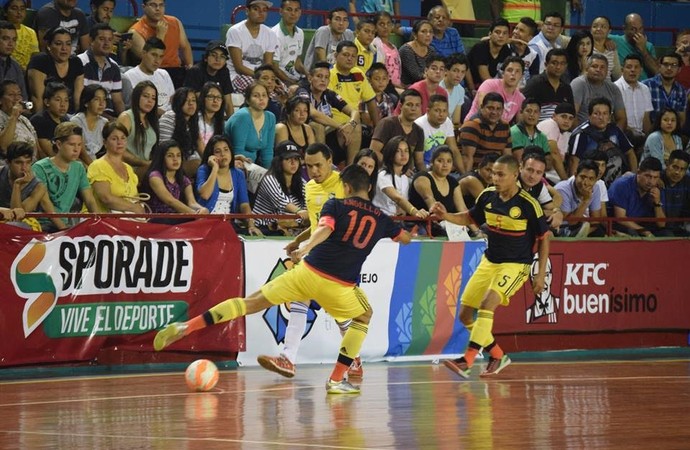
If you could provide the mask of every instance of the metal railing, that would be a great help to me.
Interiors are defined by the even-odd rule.
[[[206,215],[179,213],[51,213],[40,213],[27,213],[25,217],[34,218],[72,218],[76,219],[87,218],[118,218],[123,220],[140,219],[147,221],[153,219],[205,220],[220,220],[227,221],[236,220],[259,219],[294,220],[300,216],[288,214],[283,215],[267,214],[210,214]],[[573,223],[588,222],[592,224],[604,224],[605,234],[604,238],[616,236],[614,224],[621,222],[650,223],[664,222],[666,224],[681,223],[690,223],[690,218],[665,218],[661,219],[653,217],[627,218],[604,217],[600,218],[587,217],[589,218],[568,218],[567,223]],[[430,218],[422,219],[411,216],[393,216],[393,220],[404,222],[415,222],[426,231],[426,237],[433,239],[437,238],[432,233],[434,220]],[[630,236],[631,239],[641,239],[636,236]]]

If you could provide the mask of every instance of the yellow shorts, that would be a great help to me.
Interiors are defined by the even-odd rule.
[[[277,278],[264,285],[260,290],[269,302],[276,305],[294,301],[308,301],[314,298],[337,322],[358,317],[371,308],[366,295],[358,286],[346,284],[329,278],[304,262],[302,262]]]
[[[501,298],[501,305],[508,306],[510,299],[523,285],[529,276],[530,265],[519,263],[492,263],[483,255],[480,263],[468,282],[462,295],[461,304],[477,309],[479,308],[489,289],[498,293]]]

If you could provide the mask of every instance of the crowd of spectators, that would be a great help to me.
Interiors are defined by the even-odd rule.
[[[558,12],[509,19],[496,16],[486,36],[467,51],[460,34],[449,20],[455,16],[442,4],[429,7],[427,17],[406,28],[395,23],[399,2],[364,2],[360,10],[371,15],[351,17],[345,7],[329,10],[327,24],[317,29],[305,52],[304,32],[296,25],[301,17],[300,0],[281,0],[279,23],[265,24],[270,1],[246,0],[246,19],[229,27],[225,41],[208,41],[201,61],[194,63],[190,44],[181,20],[165,14],[166,0],[143,0],[143,14],[126,33],[118,33],[109,25],[116,0],[92,0],[88,17],[72,0],[55,0],[38,9],[33,27],[25,25],[27,0],[6,0],[0,27],[0,208],[14,223],[50,232],[71,226],[69,219],[29,220],[21,211],[222,214],[293,214],[295,220],[251,219],[237,223],[237,231],[253,235],[294,233],[309,224],[303,190],[309,176],[303,154],[310,145],[327,144],[334,168],[358,163],[372,175],[372,199],[386,214],[426,218],[433,202],[441,201],[448,211],[465,211],[483,189],[492,186],[491,166],[499,154],[513,154],[522,161],[519,184],[540,202],[553,229],[564,236],[603,236],[603,227],[584,218],[619,217],[616,233],[634,235],[688,236],[687,224],[666,219],[690,216],[688,93],[690,88],[690,30],[679,32],[674,48],[660,55],[645,35],[643,18],[634,12],[625,16],[623,35],[611,34],[611,19],[597,16],[588,29],[564,35],[565,18]],[[355,12],[360,2],[350,1],[350,12]],[[398,49],[395,34],[406,41]]]

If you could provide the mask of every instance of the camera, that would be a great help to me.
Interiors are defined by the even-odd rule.
[[[33,103],[29,101],[21,101],[20,103],[22,107],[26,110],[32,110],[33,108]]]

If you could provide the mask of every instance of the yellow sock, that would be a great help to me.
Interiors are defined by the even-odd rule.
[[[494,340],[492,333],[493,322],[494,318],[494,312],[489,310],[479,310],[478,312],[477,319],[470,335],[470,341],[478,344],[483,347],[491,344]]]
[[[224,301],[211,308],[208,312],[212,319],[214,324],[230,321],[239,317],[246,315],[246,304],[243,298],[232,298]]]
[[[471,333],[476,323],[476,321],[474,321],[469,324],[464,324],[464,325],[469,332]]]
[[[340,360],[348,361],[350,362],[359,355],[360,350],[368,332],[368,325],[355,321],[353,321],[347,330],[341,342],[339,361],[336,365],[330,377],[332,381],[341,381],[349,367],[349,364],[345,364]]]

